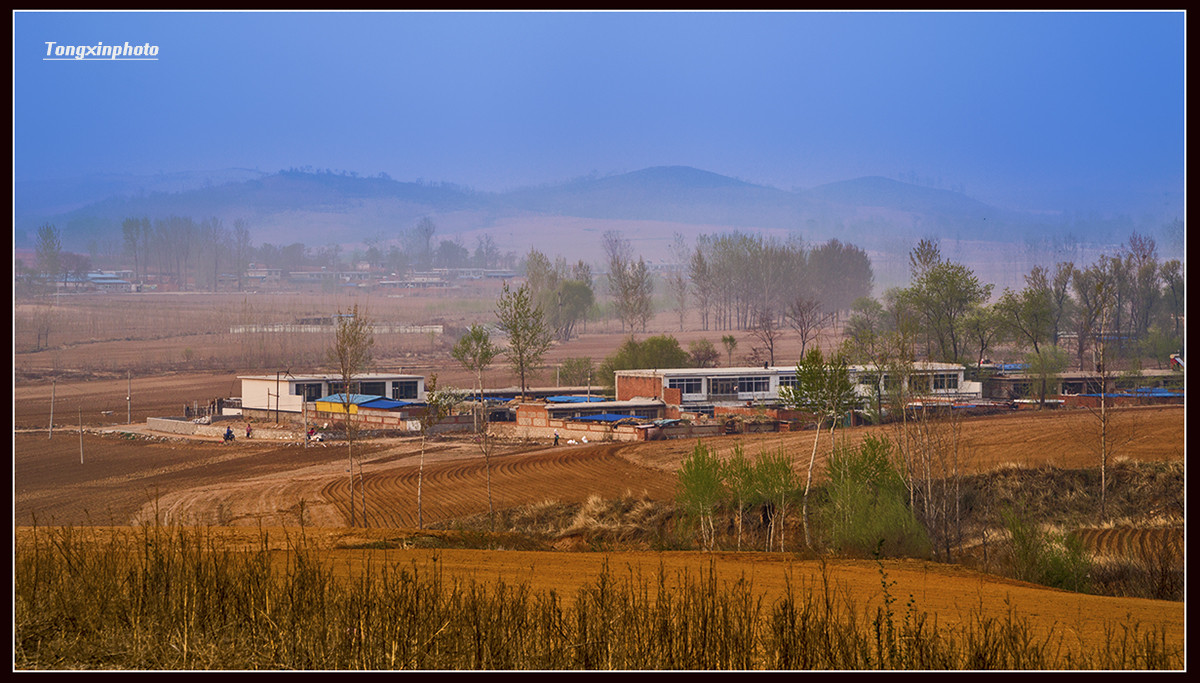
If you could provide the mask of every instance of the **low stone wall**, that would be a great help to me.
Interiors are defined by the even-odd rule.
[[[405,411],[400,412],[359,408],[355,414],[355,422],[360,430],[373,431],[401,432],[411,434],[419,433],[421,428],[418,415]],[[464,413],[445,418],[429,429],[431,434],[437,434],[453,432],[471,432],[475,427],[475,418],[471,413]],[[341,425],[344,420],[344,414],[319,411],[313,406],[308,406],[308,420],[310,424],[320,424]]]
[[[718,423],[713,422],[707,423],[678,424],[660,428],[663,438],[668,439],[687,439],[717,436],[723,433],[723,427]],[[653,439],[655,435],[651,434],[647,437]]]
[[[552,440],[557,431],[561,444],[573,439],[581,442],[585,437],[589,442],[612,441],[636,441],[645,438],[644,430],[639,430],[632,426],[623,425],[617,426],[601,423],[592,423],[554,419],[536,420],[540,424],[523,423],[519,421],[511,430],[516,438],[535,440]]]
[[[235,421],[227,417],[215,417],[210,424],[197,423],[190,419],[179,417],[147,417],[147,429],[158,432],[188,436],[200,436],[222,438],[227,427],[234,427],[235,436],[239,434]],[[244,437],[244,429],[239,433]]]
[[[195,435],[198,425],[185,418],[170,417],[164,418],[149,417],[147,420],[147,428],[154,431],[184,435]]]

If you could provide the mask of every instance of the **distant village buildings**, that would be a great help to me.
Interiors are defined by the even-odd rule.
[[[579,443],[687,438],[760,431],[783,431],[811,426],[811,415],[787,408],[780,399],[780,388],[797,384],[795,366],[724,368],[677,368],[617,371],[614,398],[592,395],[590,387],[520,390],[490,390],[480,395],[464,393],[464,410],[441,421],[433,432],[475,430],[483,414],[492,423],[507,423],[511,437]],[[359,375],[349,388],[334,374],[291,375],[283,372],[240,376],[243,396],[225,403],[227,413],[278,422],[304,420],[311,424],[339,425],[350,413],[363,430],[397,433],[419,432],[427,398],[423,375],[374,373]],[[920,361],[897,371],[862,365],[849,366],[849,378],[865,409],[896,387],[904,386],[909,408],[965,409],[970,412],[996,412],[1035,403],[1029,397],[1035,378],[1016,368],[997,371],[981,382],[968,380],[963,365]],[[1121,391],[1113,380],[1103,385],[1093,373],[1063,373],[1053,381],[1051,405],[1087,406],[1102,387],[1119,404],[1179,403],[1183,393],[1152,386],[1166,381],[1172,371],[1145,371],[1147,386]],[[848,422],[862,421],[858,410],[847,414]]]

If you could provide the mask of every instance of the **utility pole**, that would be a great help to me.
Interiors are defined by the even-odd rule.
[[[80,455],[80,465],[84,464],[83,432],[82,414],[81,403],[79,409],[79,433]]]
[[[131,415],[131,375],[127,370],[127,424],[132,424]]]
[[[52,393],[50,407],[50,417],[48,433],[48,439],[52,439],[53,430],[54,414],[55,391],[56,387],[56,377],[52,381]]]

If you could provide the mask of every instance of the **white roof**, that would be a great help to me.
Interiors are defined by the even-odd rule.
[[[642,377],[710,377],[733,376],[769,376],[783,374],[794,374],[797,366],[770,366],[766,368],[759,366],[716,368],[681,368],[619,370],[615,373],[619,376]],[[964,366],[958,364],[923,361],[917,361],[912,364],[915,371],[954,371],[963,370]],[[878,371],[874,366],[862,365],[849,365],[851,372],[863,372]]]
[[[278,376],[278,381],[299,382],[324,381],[342,381],[341,375],[334,373],[324,374],[292,375],[282,374]],[[419,375],[384,373],[367,373],[354,375],[354,381],[372,381],[406,379],[414,379],[423,380],[425,376]],[[265,374],[263,375],[252,375],[238,376],[239,379],[262,380],[276,381],[277,375],[273,374]]]

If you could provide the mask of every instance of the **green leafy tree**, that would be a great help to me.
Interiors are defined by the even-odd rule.
[[[697,522],[702,545],[706,550],[713,550],[715,542],[715,533],[713,521],[715,511],[725,495],[721,462],[707,446],[698,442],[691,454],[682,461],[677,477],[677,501],[684,513]]]
[[[589,385],[596,371],[592,359],[588,357],[571,357],[564,359],[559,371],[560,381],[567,386],[580,386]]]
[[[514,291],[505,282],[502,288],[502,292],[497,304],[496,314],[499,321],[499,328],[507,334],[508,346],[505,352],[513,369],[519,375],[523,397],[528,387],[528,377],[542,360],[552,343],[552,338],[541,308],[534,304],[531,291],[527,284]]]
[[[1035,353],[1039,353],[1043,345],[1054,340],[1054,300],[1047,269],[1037,265],[1026,277],[1026,287],[1018,293],[1006,288],[996,305],[997,313],[1009,331],[1012,338],[1026,345]]]
[[[716,367],[719,360],[719,353],[711,342],[706,339],[697,339],[688,344],[688,353],[691,365],[698,368],[711,368]]]
[[[472,324],[456,343],[451,352],[452,357],[460,363],[464,369],[472,373],[475,377],[475,386],[478,402],[482,405],[482,379],[484,371],[488,368],[501,353],[501,349],[491,341],[490,334],[485,326],[477,324]],[[478,419],[475,426],[478,431]]]
[[[575,335],[575,326],[585,318],[596,302],[591,286],[580,280],[568,279],[560,282],[550,295],[553,305],[542,304],[544,309],[549,312],[549,323],[559,340],[566,341]]]
[[[936,245],[923,240],[910,256],[912,267],[912,284],[904,293],[905,298],[917,313],[932,343],[936,345],[939,358],[948,362],[957,362],[962,355],[963,347],[961,320],[974,307],[986,302],[991,297],[992,285],[982,284],[970,269],[960,264],[943,260]]]
[[[992,348],[1001,337],[1001,332],[1005,328],[994,307],[986,305],[975,306],[964,318],[962,326],[965,340],[973,347],[978,347],[978,354],[976,358],[976,367],[981,366],[988,350]]]
[[[1053,346],[1049,346],[1040,350],[1026,354],[1024,361],[1027,366],[1027,372],[1037,378],[1038,382],[1037,394],[1040,406],[1044,408],[1046,399],[1052,384],[1068,366],[1069,359],[1065,351]]]
[[[759,454],[754,466],[754,476],[756,489],[762,500],[769,505],[770,515],[766,546],[768,550],[772,547],[774,539],[778,539],[779,552],[785,552],[786,521],[788,504],[795,496],[797,485],[792,456],[782,449],[772,452],[765,451]]]
[[[1163,296],[1164,306],[1163,311],[1168,321],[1166,326],[1170,327],[1175,338],[1182,339],[1182,325],[1185,313],[1185,280],[1182,263],[1178,260],[1172,259],[1163,264],[1161,271],[1161,277],[1164,284]]]
[[[670,335],[656,335],[640,342],[631,337],[627,338],[612,356],[607,357],[600,367],[599,373],[602,381],[608,386],[615,386],[615,373],[620,370],[670,368],[686,367],[690,359],[688,353],[681,348],[677,339]]]
[[[1152,358],[1160,370],[1170,362],[1170,356],[1182,350],[1182,340],[1174,336],[1169,332],[1156,326],[1150,329],[1141,343],[1141,353],[1145,356]]]
[[[844,356],[839,352],[827,363],[819,348],[813,348],[797,365],[796,374],[797,384],[792,387],[782,386],[779,391],[781,402],[788,408],[810,412],[817,417],[817,426],[803,493],[803,521],[806,545],[812,547],[808,516],[808,501],[820,432],[825,420],[829,420],[831,444],[838,421],[857,404],[858,399],[849,377],[849,371]]]
[[[733,501],[736,516],[737,536],[737,551],[742,550],[743,526],[743,518],[746,510],[758,496],[758,482],[754,466],[746,456],[741,443],[734,446],[733,454],[722,466],[722,477],[726,488]]]
[[[909,506],[906,483],[891,460],[891,441],[868,435],[858,447],[836,447],[826,465],[830,540],[835,550],[866,556],[878,553],[890,556],[928,556],[930,548],[928,537]]]
[[[732,367],[732,356],[738,345],[737,339],[731,334],[729,335],[724,335],[721,340],[727,354],[727,366]]]

